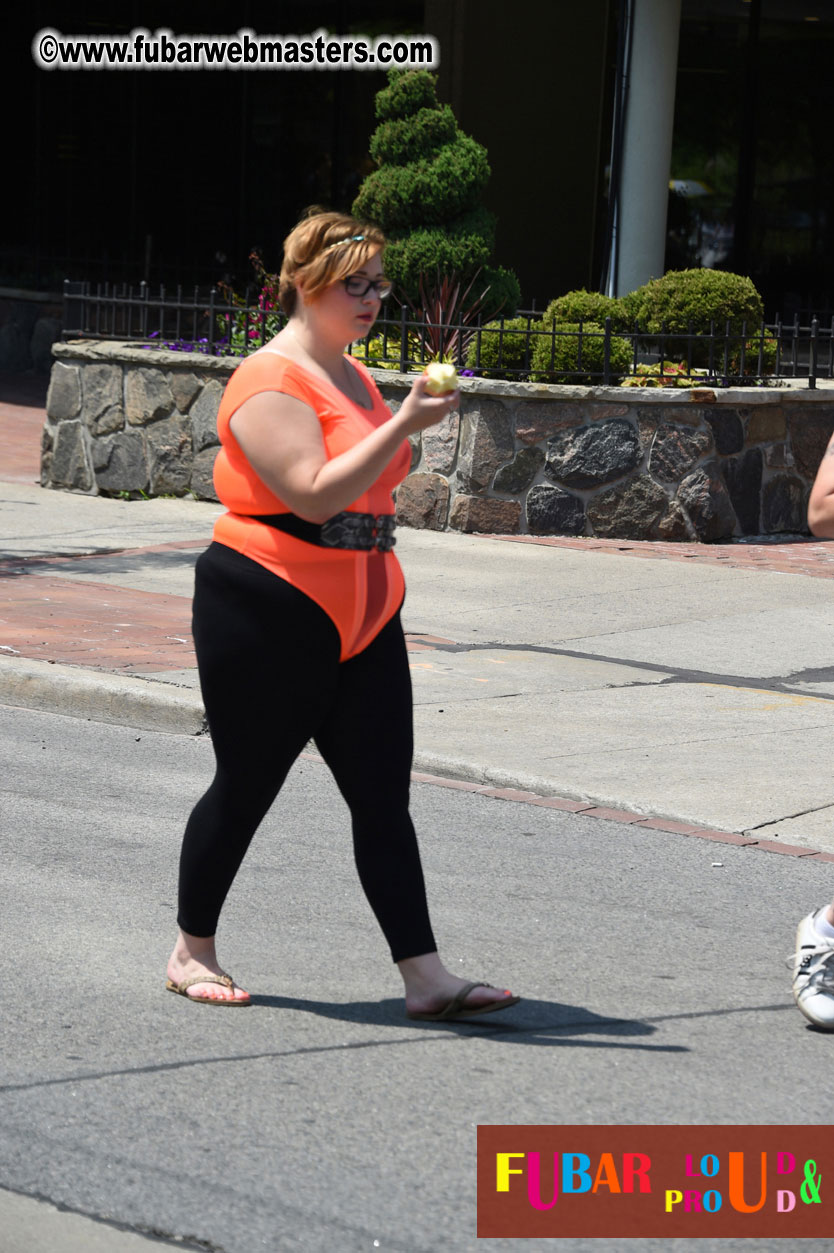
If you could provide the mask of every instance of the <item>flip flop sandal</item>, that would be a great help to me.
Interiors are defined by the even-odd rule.
[[[211,998],[207,996],[188,996],[187,989],[191,986],[204,983],[216,983],[232,989],[235,981],[228,975],[217,976],[209,974],[205,974],[175,983],[169,978],[166,983],[166,989],[184,997],[191,1002],[221,1006],[238,1007],[245,1007],[251,1005],[251,1000],[216,998]]]
[[[462,1019],[500,1011],[518,1003],[522,999],[518,996],[505,996],[478,1006],[464,1007],[465,998],[476,988],[481,987],[493,988],[493,985],[481,982],[473,982],[464,986],[458,993],[442,1010],[433,1012],[419,1012],[407,1011],[406,1015],[409,1019],[427,1021],[443,1021],[455,1018]]]

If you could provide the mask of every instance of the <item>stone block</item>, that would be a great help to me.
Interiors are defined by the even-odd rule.
[[[744,444],[744,426],[736,410],[720,407],[704,411],[705,419],[712,429],[716,450],[721,455],[732,455],[742,451]]]
[[[493,482],[494,490],[511,494],[519,494],[528,488],[545,462],[545,454],[537,445],[520,450],[511,462],[498,471]]]
[[[223,384],[214,379],[206,383],[197,399],[193,402],[190,413],[193,449],[195,453],[218,443],[217,428],[217,415],[221,399],[225,389]]]
[[[644,451],[648,450],[661,422],[660,417],[658,413],[651,413],[651,416],[638,416],[637,421],[637,425],[641,446]]]
[[[459,494],[454,501],[449,521],[450,528],[468,533],[478,532],[486,534],[518,534],[521,514],[521,506],[519,502],[490,499]]]
[[[701,458],[715,450],[710,428],[702,429],[683,428],[664,423],[659,426],[652,443],[648,466],[650,474],[656,479],[665,483],[679,483]]]
[[[183,495],[190,486],[192,453],[190,425],[185,417],[165,419],[151,426],[147,433],[147,451],[150,492],[154,495]]]
[[[396,515],[398,523],[417,529],[444,530],[447,518],[450,492],[447,480],[438,474],[416,473],[409,476],[399,487],[396,494]]]
[[[92,364],[83,366],[81,376],[82,398],[82,416],[91,434],[95,436],[112,433],[124,428],[124,413],[122,389],[122,367],[117,364]]]
[[[764,457],[766,466],[770,468],[787,468],[793,466],[793,458],[785,443],[776,443],[768,446],[764,450]]]
[[[694,538],[694,533],[688,524],[683,511],[677,501],[673,500],[668,503],[667,511],[657,524],[657,538],[666,542],[685,542]]]
[[[422,449],[421,432],[417,431],[408,436],[408,440],[411,447],[411,454],[410,472],[416,469],[420,462],[422,453]]]
[[[787,426],[785,412],[777,406],[763,406],[751,412],[746,425],[746,441],[748,445],[770,443],[786,440]]]
[[[622,419],[613,420],[563,433],[548,440],[545,473],[553,482],[580,489],[596,487],[623,477],[638,466],[643,457],[637,430],[631,422]]]
[[[705,410],[691,401],[691,397],[688,393],[686,399],[675,405],[665,405],[660,409],[658,417],[672,425],[701,426],[703,422]],[[652,406],[647,405],[638,407],[638,416],[648,416],[652,411]]]
[[[193,456],[190,483],[190,489],[199,499],[214,501],[218,499],[214,486],[213,477],[213,468],[217,453],[217,446],[202,449]]]
[[[45,316],[40,318],[35,322],[30,342],[30,354],[35,371],[39,374],[49,374],[53,363],[52,346],[61,336],[62,324],[59,318]]]
[[[128,423],[134,426],[143,426],[168,416],[175,407],[171,386],[165,374],[158,370],[137,367],[128,371],[125,380],[125,410]]]
[[[41,435],[40,470],[40,480],[41,486],[46,487],[50,486],[52,479],[52,470],[54,439],[53,431],[48,421],[44,425]]]
[[[627,403],[618,404],[611,402],[588,402],[583,407],[585,419],[594,422],[619,417],[636,416],[636,411]]]
[[[113,493],[124,491],[131,492],[145,491],[149,487],[144,435],[138,431],[127,430],[96,440],[93,445],[93,460],[96,482],[101,490]]]
[[[788,428],[790,435],[790,442],[795,466],[800,475],[810,482],[814,479],[821,460],[834,428],[834,406],[823,404],[811,406],[807,404],[787,407]]]
[[[82,422],[77,420],[68,420],[60,423],[54,431],[50,473],[50,486],[60,487],[89,493],[95,485],[88,448],[88,437]]]
[[[580,498],[561,488],[545,484],[540,484],[531,488],[527,495],[526,502],[527,527],[530,533],[536,535],[585,535],[587,530],[584,504]]]
[[[422,434],[422,451],[424,468],[430,472],[447,475],[452,471],[456,460],[460,425],[460,415],[456,412],[451,412],[435,425],[424,430]]]
[[[794,475],[777,475],[765,483],[762,492],[762,527],[764,533],[769,534],[784,532],[795,533],[807,533],[807,501],[810,488]]]
[[[703,542],[714,542],[732,537],[736,530],[737,522],[729,495],[714,461],[698,468],[683,481],[677,493],[677,500],[683,508],[699,540]]]
[[[760,534],[761,491],[763,468],[762,452],[760,448],[750,449],[736,457],[728,457],[721,463],[721,475],[724,481],[743,535]]]
[[[554,402],[521,402],[516,409],[515,428],[515,437],[523,444],[536,444],[562,430],[579,426],[587,421],[583,406],[577,403]]]
[[[659,522],[668,511],[670,497],[646,474],[595,495],[587,505],[587,515],[595,536],[634,539],[655,539]]]
[[[172,371],[167,376],[170,388],[177,410],[183,414],[187,413],[192,403],[203,387],[203,381],[191,372]]]
[[[49,418],[56,422],[71,420],[79,416],[81,409],[81,392],[80,367],[56,362],[52,367],[47,394],[46,408]]]
[[[513,457],[514,445],[508,413],[502,404],[485,398],[473,397],[475,403],[470,405],[467,396],[467,406],[461,427],[460,444],[457,473],[458,479],[466,493],[485,491],[491,483],[498,469]]]

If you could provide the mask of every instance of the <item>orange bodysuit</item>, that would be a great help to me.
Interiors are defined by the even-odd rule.
[[[394,553],[319,547],[257,521],[252,515],[287,513],[289,508],[264,484],[246,458],[228,425],[235,412],[247,399],[261,392],[274,391],[293,396],[313,408],[319,419],[328,460],[348,450],[392,416],[370,374],[362,364],[350,359],[364,382],[373,406],[368,410],[348,398],[339,389],[273,349],[265,349],[245,359],[231,377],[221,400],[217,422],[221,449],[214,465],[214,482],[218,497],[228,510],[215,524],[214,540],[258,562],[314,600],[334,622],[341,640],[342,662],[362,652],[400,608],[404,594],[403,572]],[[409,474],[411,447],[405,439],[375,483],[348,508],[350,512],[391,515],[394,511],[392,491]]]

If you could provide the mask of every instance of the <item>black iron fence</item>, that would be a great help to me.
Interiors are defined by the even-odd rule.
[[[820,379],[834,378],[834,318],[824,326],[817,317],[751,325],[711,324],[709,332],[662,328],[658,330],[595,323],[545,324],[533,308],[510,319],[499,318],[486,323],[430,321],[410,308],[385,306],[370,335],[354,344],[352,352],[372,366],[405,372],[416,370],[441,355],[454,362],[464,374],[502,379],[634,386],[765,385],[801,379],[812,389]],[[239,357],[260,347],[287,322],[280,310],[264,305],[250,289],[241,298],[221,289],[159,289],[155,295],[146,283],[135,287],[69,282],[64,285],[63,339],[134,341],[143,346]]]

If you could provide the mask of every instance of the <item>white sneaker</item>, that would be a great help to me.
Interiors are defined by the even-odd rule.
[[[834,1031],[834,940],[818,935],[814,923],[821,910],[810,914],[799,923],[796,936],[796,950],[793,956],[793,995],[799,1009],[810,1022],[821,1028]]]

